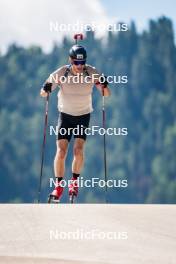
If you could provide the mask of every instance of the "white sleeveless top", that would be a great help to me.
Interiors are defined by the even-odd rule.
[[[52,91],[59,85],[60,88],[58,94],[58,111],[66,113],[75,116],[83,115],[89,113],[93,111],[92,102],[92,94],[94,85],[98,80],[100,76],[96,68],[86,64],[86,70],[80,75],[73,75],[71,71],[69,70],[67,77],[63,77],[69,65],[64,65],[51,74],[47,81],[52,83]]]

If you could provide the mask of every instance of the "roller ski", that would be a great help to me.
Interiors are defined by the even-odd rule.
[[[78,180],[73,178],[73,176],[71,180],[71,181],[68,187],[69,189],[69,200],[71,204],[74,203],[76,196],[77,198],[78,192]]]

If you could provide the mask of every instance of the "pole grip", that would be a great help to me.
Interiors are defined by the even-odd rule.
[[[74,35],[74,39],[76,42],[76,44],[78,40],[83,40],[83,34],[81,33],[76,34]]]

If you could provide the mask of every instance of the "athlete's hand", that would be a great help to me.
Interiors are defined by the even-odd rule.
[[[111,95],[111,94],[110,90],[108,86],[104,87],[104,85],[99,83],[100,84],[97,84],[95,85],[97,89],[98,89],[102,96],[104,94],[105,97],[107,97]]]
[[[52,89],[52,83],[48,82],[46,82],[43,86],[40,92],[40,95],[43,97],[45,97],[49,94],[47,93],[51,93]]]
[[[40,91],[40,96],[43,97],[47,97],[48,93],[45,91],[44,90],[42,87]]]
[[[110,96],[111,94],[110,90],[108,86],[101,85],[102,96],[103,95],[106,97]]]

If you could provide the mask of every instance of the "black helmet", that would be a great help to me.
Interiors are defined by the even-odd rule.
[[[69,52],[69,56],[73,59],[78,60],[86,60],[87,56],[87,53],[84,47],[80,45],[76,45],[72,46],[72,47]]]

